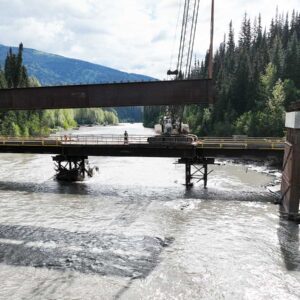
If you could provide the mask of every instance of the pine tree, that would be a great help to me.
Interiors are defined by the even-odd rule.
[[[279,35],[274,38],[273,43],[271,47],[270,54],[272,64],[276,66],[279,78],[283,76],[284,62],[284,52],[281,40],[279,36]]]
[[[250,19],[247,18],[247,14],[245,13],[240,34],[239,43],[239,47],[244,48],[242,49],[250,50],[251,42],[251,24]]]
[[[7,84],[5,78],[4,72],[1,70],[0,71],[0,88],[6,88],[7,86]]]
[[[13,53],[11,48],[10,48],[5,61],[5,77],[9,88],[28,87],[29,83],[29,80],[27,72],[25,67],[23,64],[23,45],[22,42],[19,46],[18,53],[17,55]]]
[[[294,33],[295,31],[296,33],[297,23],[297,15],[295,11],[296,10],[293,10],[292,15],[290,29],[290,38]]]
[[[287,49],[289,38],[289,31],[290,33],[289,24],[289,17],[287,13],[286,18],[283,30],[282,39],[283,48],[286,49]]]
[[[295,83],[296,87],[300,89],[300,50],[299,46],[300,46],[297,36],[296,31],[294,31],[294,33],[291,38],[288,44],[285,61],[284,78],[293,80]]]
[[[229,30],[227,46],[225,60],[225,66],[228,73],[232,75],[233,73],[234,75],[235,67],[235,49],[234,32],[232,22],[232,20],[229,25]]]

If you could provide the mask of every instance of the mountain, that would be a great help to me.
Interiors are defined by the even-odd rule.
[[[34,49],[24,48],[23,57],[24,63],[30,76],[34,76],[39,80],[42,85],[54,85],[77,84],[104,83],[111,82],[144,81],[155,80],[152,78],[147,76],[123,72],[118,70],[80,60],[74,59],[39,51]],[[9,47],[0,44],[0,66],[3,66]],[[12,46],[13,52],[17,53],[18,48]]]

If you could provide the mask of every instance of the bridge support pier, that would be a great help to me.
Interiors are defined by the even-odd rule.
[[[300,183],[300,111],[294,111],[286,113],[286,122],[287,134],[285,146],[285,152],[284,157],[282,177],[281,192],[282,195],[281,208],[282,215],[292,220],[299,220]]]
[[[89,157],[85,156],[72,156],[58,155],[52,158],[55,163],[56,179],[60,181],[67,181],[71,182],[78,181],[82,181],[85,179],[86,175],[90,177],[92,177],[95,169],[90,167],[87,158]]]
[[[196,182],[197,183],[203,180],[204,186],[206,189],[208,180],[208,175],[212,172],[208,172],[208,165],[210,164],[214,164],[214,158],[180,158],[177,163],[180,164],[185,164],[185,184],[187,188],[189,188],[193,186],[193,182],[191,181],[195,180]]]

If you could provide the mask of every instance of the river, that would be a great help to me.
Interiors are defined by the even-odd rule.
[[[209,175],[208,189],[204,190],[201,183],[190,190],[184,188],[184,166],[174,164],[175,159],[157,158],[130,158],[90,157],[90,163],[99,167],[99,174],[85,182],[66,184],[53,181],[54,171],[51,155],[0,154],[0,299],[210,299],[300,299],[300,274],[299,225],[279,219],[279,207],[273,204],[274,198],[266,187],[275,180],[272,176],[230,163],[208,168],[215,171]],[[129,134],[152,134],[153,130],[143,128],[141,124],[122,124],[112,127],[83,127],[75,134],[122,134],[126,128]]]

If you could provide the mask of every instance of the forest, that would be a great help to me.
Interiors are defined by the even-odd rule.
[[[45,110],[21,111],[0,111],[0,135],[19,136],[45,136],[50,134],[53,129],[69,129],[84,124],[117,124],[118,120],[117,113],[112,109],[104,110],[100,108],[88,108],[84,109],[67,109]],[[16,54],[10,49],[7,55],[4,66],[4,70],[0,70],[0,88],[40,87],[40,83],[36,78],[28,76],[27,70],[23,63],[23,44],[20,44],[18,51]]]
[[[213,65],[214,73],[213,79],[216,91],[214,107],[203,107],[196,105],[185,107],[184,111],[183,120],[189,124],[192,132],[200,136],[230,136],[234,134],[244,134],[250,136],[284,136],[284,122],[285,110],[291,102],[300,100],[300,16],[299,12],[293,11],[291,15],[277,14],[272,20],[268,30],[262,27],[261,15],[251,21],[245,13],[238,37],[236,39],[232,21],[229,25],[229,31],[215,53]],[[144,114],[144,126],[152,127],[159,120],[165,109],[161,108],[145,107]],[[208,53],[202,62],[196,59],[189,78],[207,78],[208,66]]]

